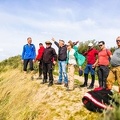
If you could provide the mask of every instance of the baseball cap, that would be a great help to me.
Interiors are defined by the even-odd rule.
[[[91,46],[89,47],[93,46],[93,43],[89,43],[88,46]]]

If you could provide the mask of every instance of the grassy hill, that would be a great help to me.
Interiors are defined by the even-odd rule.
[[[31,76],[29,72],[26,77],[22,71],[22,65],[20,60],[20,56],[15,56],[1,62],[0,65],[0,120],[97,120],[95,119],[101,118],[102,114],[94,113],[89,111],[85,108],[84,107],[81,99],[85,92],[85,90],[84,89],[76,88],[74,91],[68,92],[65,90],[64,85],[60,86],[53,85],[52,87],[48,87],[47,84],[42,85],[41,83],[40,85],[41,80],[35,80],[31,81]],[[79,81],[76,80],[76,85]],[[55,75],[55,80],[57,80],[57,78]]]

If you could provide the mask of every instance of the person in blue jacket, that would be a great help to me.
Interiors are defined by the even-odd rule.
[[[34,68],[33,67],[33,63],[35,59],[36,55],[36,51],[35,46],[36,45],[32,44],[32,39],[33,38],[29,37],[27,39],[27,44],[23,46],[22,56],[23,68],[24,71],[27,72],[27,67],[29,62],[30,68],[30,69],[32,72]]]

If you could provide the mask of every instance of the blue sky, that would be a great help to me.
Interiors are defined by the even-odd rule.
[[[41,41],[43,44],[46,40],[50,40],[53,36],[56,40],[60,39],[64,39],[67,44],[68,39],[69,40],[77,41],[75,40],[83,41],[95,39],[97,41],[103,40],[106,42],[106,46],[109,47],[116,46],[116,45],[115,41],[116,37],[120,35],[120,9],[119,11],[120,0],[0,0],[0,60],[6,59],[6,58],[20,54],[21,54],[23,45],[26,44],[26,38],[30,36],[31,36],[36,47],[36,51],[38,49],[38,45]],[[56,49],[55,45],[52,46]]]

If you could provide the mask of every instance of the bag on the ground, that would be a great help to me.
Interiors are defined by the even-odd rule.
[[[79,76],[82,76],[83,74],[83,70],[79,69],[78,74],[79,72]]]
[[[93,90],[86,93],[85,94],[82,99],[82,101],[85,107],[89,110],[95,112],[101,112],[105,109],[107,109],[107,108],[110,104],[110,102],[112,99],[113,94],[112,91],[104,89],[95,91]]]

